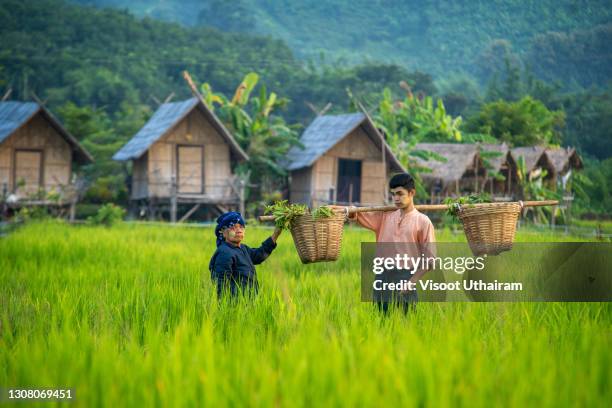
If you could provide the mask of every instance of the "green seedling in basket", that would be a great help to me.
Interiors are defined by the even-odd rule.
[[[309,213],[312,213],[313,219],[333,217],[333,210],[327,206],[318,207],[311,212],[306,205],[300,204],[289,204],[287,200],[282,200],[280,201],[276,201],[274,204],[266,206],[264,213],[275,216],[275,225],[282,229],[289,229],[292,220],[299,216]]]
[[[480,194],[472,194],[468,196],[463,196],[456,198],[446,198],[443,203],[447,205],[447,214],[453,217],[454,220],[458,220],[459,210],[461,206],[467,205],[467,206],[478,203],[491,203],[491,196],[487,193],[482,193]]]

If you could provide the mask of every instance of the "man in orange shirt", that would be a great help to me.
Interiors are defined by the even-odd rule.
[[[404,244],[397,247],[404,247],[403,252],[409,252],[412,257],[420,257],[423,253],[426,257],[435,256],[435,236],[433,224],[427,216],[416,209],[413,201],[416,191],[414,178],[409,173],[401,173],[392,177],[389,183],[389,187],[397,210],[393,211],[361,212],[352,214],[349,219],[358,223],[362,226],[375,232],[377,243],[387,243]],[[406,312],[408,304],[414,305],[418,299],[416,290],[401,292],[394,303],[401,303]],[[411,276],[409,282],[415,283],[427,272],[427,268],[420,268],[415,271],[410,271]],[[387,312],[390,302],[375,297],[379,308]]]

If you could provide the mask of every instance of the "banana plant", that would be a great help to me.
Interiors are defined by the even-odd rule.
[[[281,186],[286,170],[280,165],[290,147],[297,145],[301,145],[299,141],[296,126],[287,125],[281,117],[274,115],[275,110],[285,107],[288,102],[287,98],[279,98],[275,92],[268,93],[264,84],[260,84],[258,97],[252,97],[253,93],[259,82],[259,76],[255,73],[248,73],[236,89],[231,100],[221,94],[215,94],[207,82],[200,87],[206,102],[212,110],[216,104],[217,112],[220,118],[231,131],[240,145],[252,159],[238,170],[244,172],[248,171],[252,174],[257,174],[260,183],[253,192],[256,196],[260,196],[264,193],[270,193]]]
[[[442,100],[438,99],[434,105],[432,97],[428,96],[421,98],[414,96],[408,87],[405,99],[394,102],[390,91],[387,87],[383,92],[383,98],[379,106],[381,120],[396,129],[400,128],[404,131],[399,133],[403,138],[416,136],[421,139],[425,139],[430,142],[434,141],[461,142],[462,138],[460,127],[462,120],[461,116],[454,118],[447,114]]]
[[[483,149],[481,145],[478,145],[478,150],[480,159],[482,160],[483,166],[486,169],[487,175],[498,181],[504,181],[505,177],[491,164],[490,159],[497,158],[504,154],[501,152],[491,151],[487,151]]]
[[[373,116],[376,126],[383,131],[391,148],[404,166],[409,169],[416,181],[418,195],[427,195],[422,182],[420,175],[431,171],[422,161],[434,160],[441,161],[447,161],[443,156],[416,148],[418,144],[425,141],[445,141],[460,142],[462,138],[460,128],[462,117],[453,118],[447,114],[443,102],[439,99],[434,106],[432,98],[428,96],[423,98],[415,97],[407,84],[403,82],[399,85],[406,90],[406,97],[402,100],[395,101],[389,88],[384,88],[382,97]],[[352,102],[356,107],[358,103]],[[349,93],[349,98],[353,96]]]
[[[544,180],[549,172],[543,169],[536,171],[529,172],[525,163],[524,157],[520,156],[517,161],[517,174],[519,183],[521,190],[521,198],[524,200],[548,200],[560,198],[558,194],[545,186]],[[552,211],[556,211],[556,207],[532,207],[527,210],[532,211],[532,217],[534,222],[545,224],[550,216]]]

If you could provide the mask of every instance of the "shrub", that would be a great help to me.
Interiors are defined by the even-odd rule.
[[[108,203],[101,207],[100,207],[95,216],[88,217],[88,221],[92,224],[97,225],[103,225],[109,227],[121,221],[125,213],[124,209],[112,203]]]

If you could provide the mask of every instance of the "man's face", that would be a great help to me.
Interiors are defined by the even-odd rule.
[[[405,208],[409,206],[413,203],[413,199],[415,194],[415,189],[408,190],[403,187],[396,187],[396,188],[389,189],[393,199],[394,205],[398,208]]]
[[[245,227],[240,224],[236,224],[224,230],[223,234],[225,241],[230,243],[234,245],[239,245],[244,238],[245,231]]]

